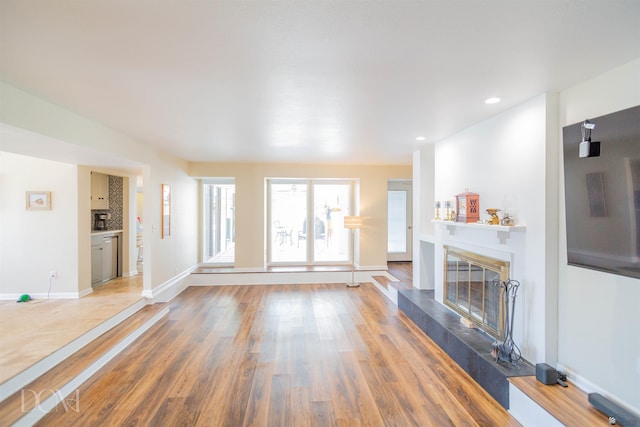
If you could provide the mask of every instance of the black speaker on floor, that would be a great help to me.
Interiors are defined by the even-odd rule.
[[[558,383],[558,377],[557,370],[551,366],[545,363],[537,363],[536,366],[536,379],[542,383],[548,385],[553,385]]]
[[[640,418],[636,416],[624,408],[609,400],[598,393],[588,393],[588,399],[589,403],[598,410],[610,418],[610,422],[621,425],[625,427],[640,427]]]

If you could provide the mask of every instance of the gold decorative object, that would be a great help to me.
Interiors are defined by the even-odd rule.
[[[436,212],[435,220],[441,220],[440,213],[441,202],[440,201],[436,201],[435,206],[435,214]]]
[[[446,212],[445,217],[445,221],[451,221],[451,201],[447,201],[449,200],[445,201],[445,206]]]
[[[495,225],[499,225],[500,223],[500,219],[497,214],[500,210],[495,208],[489,208],[485,211],[491,216],[489,220],[489,224]]]

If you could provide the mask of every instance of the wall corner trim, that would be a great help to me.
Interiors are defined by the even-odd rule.
[[[160,302],[168,302],[189,286],[187,279],[193,270],[194,271],[198,266],[198,264],[194,264],[182,272],[154,288],[150,290],[143,290],[142,296],[148,299],[151,299],[153,303]]]

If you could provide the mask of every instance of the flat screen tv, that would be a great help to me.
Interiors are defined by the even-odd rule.
[[[563,128],[564,173],[565,189],[567,249],[568,264],[640,279],[640,106],[631,108],[596,118],[589,118],[583,130],[584,121]],[[580,145],[584,139],[588,143]]]

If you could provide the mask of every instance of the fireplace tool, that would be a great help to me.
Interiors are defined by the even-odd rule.
[[[499,285],[503,290],[503,298],[502,302],[505,315],[503,319],[503,324],[504,338],[501,342],[497,341],[493,342],[491,354],[496,360],[496,362],[501,361],[510,362],[516,366],[521,357],[521,352],[519,348],[513,340],[513,330],[515,307],[515,301],[520,284],[517,280],[508,279],[507,281],[494,283],[497,287]]]

